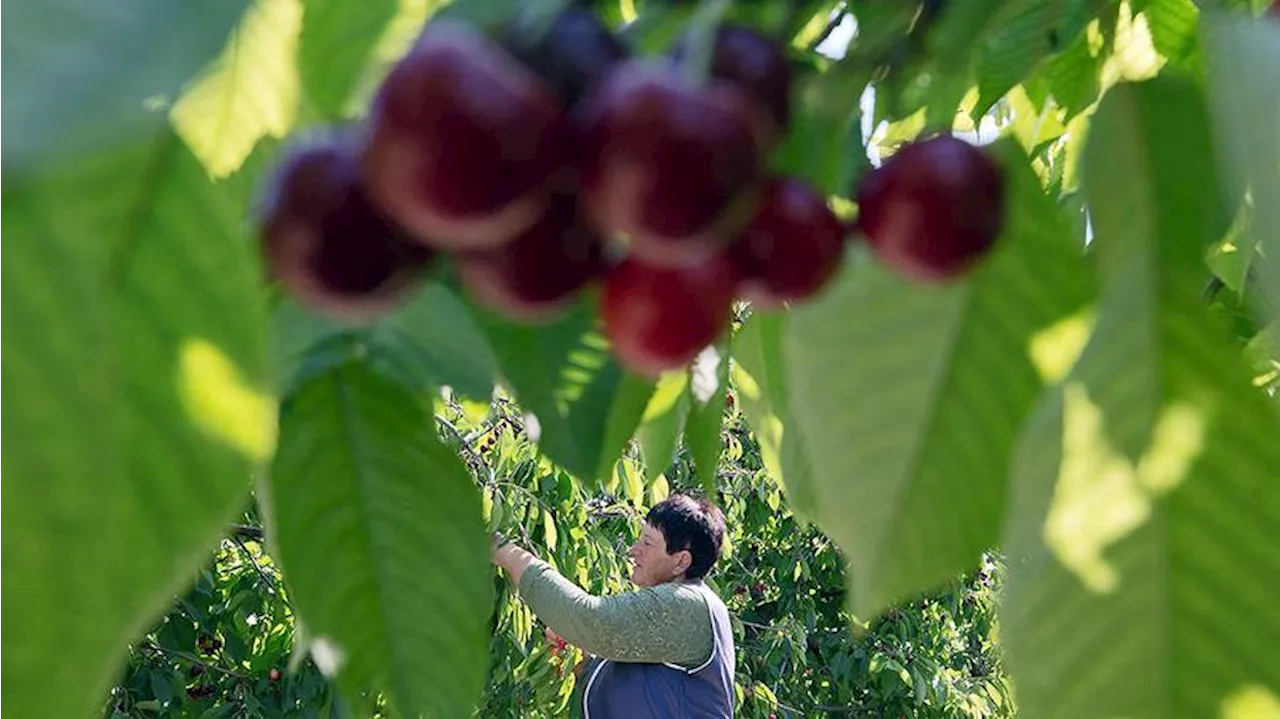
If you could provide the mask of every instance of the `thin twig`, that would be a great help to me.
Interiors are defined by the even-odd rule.
[[[757,629],[774,631],[781,633],[785,633],[788,631],[786,628],[763,624],[743,619],[738,620],[745,626],[749,626]]]
[[[594,508],[588,511],[588,517],[592,519],[634,519],[638,517],[638,512],[629,508],[623,508],[617,509],[606,507]]]
[[[844,21],[848,13],[847,3],[841,5],[837,12],[835,12],[817,38],[809,44],[809,50],[813,51],[828,39],[834,32]]]
[[[479,471],[480,469],[489,470],[487,463],[484,460],[475,450],[468,439],[464,437],[454,424],[444,417],[437,415],[436,419],[444,425],[453,435]],[[492,479],[492,472],[490,471],[490,479]]]
[[[175,650],[167,649],[151,642],[149,642],[143,645],[144,648],[163,654],[180,658],[190,662],[218,672],[223,674],[241,679],[247,678],[245,674],[214,664],[205,661],[196,656],[180,650]]]
[[[253,554],[238,536],[232,536],[233,542],[242,550],[266,585],[267,591],[270,595],[275,595],[275,585],[274,581],[257,562]]]
[[[472,443],[499,429],[504,425],[512,426],[513,432],[517,432],[517,428],[510,421],[507,417],[503,416],[498,418],[493,422],[484,427],[471,432],[467,437],[463,438],[467,442]]]
[[[523,486],[509,480],[494,480],[493,485],[498,487],[505,486],[518,490],[523,493],[542,508],[543,510],[554,514],[551,507],[540,497],[531,490]]]
[[[258,541],[264,539],[264,531],[259,527],[243,524],[232,524],[229,529],[229,535],[236,537],[241,537]]]
[[[811,707],[803,710],[793,706],[786,704],[779,700],[775,700],[777,707],[798,716],[811,716],[815,713],[824,713],[828,715],[833,712],[836,712],[848,716],[852,716],[856,714],[858,710],[854,707],[848,706],[831,706],[823,705]]]

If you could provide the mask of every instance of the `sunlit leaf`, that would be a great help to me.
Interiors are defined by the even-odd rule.
[[[740,329],[734,339],[734,382],[739,400],[760,446],[762,460],[770,475],[782,483],[787,492],[788,503],[793,512],[809,521],[817,517],[817,500],[812,471],[798,424],[792,418],[788,399],[786,371],[783,352],[786,318],[783,314],[755,313]]]
[[[1174,65],[1197,76],[1203,69],[1203,57],[1200,43],[1199,12],[1193,0],[1151,0],[1142,11],[1148,22],[1154,48]]]
[[[692,458],[697,478],[711,497],[715,493],[716,477],[723,444],[721,436],[727,392],[729,359],[728,354],[729,341],[725,340],[704,350],[694,361],[689,372],[688,392],[689,396],[689,409],[685,427],[684,440]]]
[[[647,482],[655,479],[670,467],[683,432],[688,412],[689,396],[687,390],[688,375],[685,371],[665,373],[658,382],[643,415],[641,425],[636,431],[636,437],[640,444],[645,463]]]
[[[12,714],[26,716],[89,716],[96,713],[132,639],[152,622],[203,560],[246,497],[251,470],[271,452],[274,401],[265,384],[265,314],[255,257],[241,222],[246,201],[235,182],[211,186],[201,166],[172,134],[164,132],[151,140],[5,184],[4,322],[11,338],[4,348],[6,469],[4,500],[7,633],[4,690]]]
[[[476,325],[463,302],[447,288],[437,282],[426,282],[420,290],[399,309],[369,326],[349,327],[336,324],[287,299],[279,304],[275,313],[274,356],[276,373],[281,387],[294,384],[356,356],[369,356],[375,367],[409,385],[424,388],[449,385],[457,395],[487,402],[497,373],[497,363],[484,335]]]
[[[1214,101],[1211,105],[1215,132],[1223,151],[1221,158],[1227,198],[1241,197],[1247,188],[1251,191],[1250,225],[1237,241],[1238,248],[1262,247],[1262,257],[1257,262],[1260,278],[1258,286],[1268,299],[1272,320],[1280,319],[1280,203],[1271,198],[1280,197],[1280,123],[1275,119],[1280,112],[1280,28],[1273,19],[1255,20],[1214,17],[1206,24],[1211,78],[1210,90]]]
[[[1006,226],[994,253],[969,278],[938,288],[908,282],[863,254],[855,254],[833,288],[819,300],[793,308],[784,345],[790,405],[812,462],[818,525],[839,543],[849,562],[849,600],[856,616],[869,616],[887,604],[923,590],[972,565],[996,540],[1003,514],[1009,453],[1016,431],[1043,386],[1061,366],[1038,366],[1032,349],[1037,337],[1072,319],[1092,297],[1080,247],[1052,201],[1044,196],[1022,153],[1008,140],[997,148],[1008,186]],[[1079,343],[1051,343],[1047,356],[1069,363]]]
[[[1280,666],[1269,660],[1280,637],[1280,611],[1259,577],[1280,576],[1275,528],[1280,525],[1280,495],[1270,490],[1280,469],[1280,418],[1270,411],[1221,327],[1207,313],[1201,295],[1203,267],[1196,252],[1216,237],[1217,213],[1209,135],[1201,99],[1193,86],[1160,80],[1114,88],[1099,110],[1087,152],[1086,183],[1106,284],[1099,304],[1097,329],[1065,384],[1043,401],[1021,440],[1014,467],[1015,484],[1004,544],[1013,562],[1000,622],[1022,712],[1038,716],[1223,716],[1242,691],[1280,696]],[[1195,193],[1189,193],[1174,177],[1200,177]]]
[[[385,687],[402,715],[454,716],[468,712],[481,695],[485,670],[485,639],[492,587],[480,496],[456,456],[436,439],[427,406],[412,390],[354,360],[308,380],[281,407],[279,447],[263,493],[270,509],[270,533],[299,615],[309,628],[311,657],[352,696],[372,688]]]
[[[978,54],[976,69],[981,97],[975,109],[977,115],[985,114],[992,104],[1018,83],[1043,59],[1052,52],[1072,44],[1083,32],[1086,20],[1100,3],[1096,0],[1070,0],[1066,2],[1053,2],[1046,0],[1027,0],[1015,4],[1019,9],[1007,22],[999,24]]]
[[[298,48],[298,62],[301,79],[308,101],[321,116],[331,118],[341,117],[346,107],[346,101],[355,87],[372,51],[397,11],[397,0],[362,0],[358,3],[339,0],[303,0],[304,11]]]
[[[523,407],[535,416],[541,429],[540,448],[555,462],[585,481],[594,481],[602,467],[611,467],[640,420],[653,385],[628,376],[610,355],[605,339],[596,331],[594,304],[584,298],[553,323],[537,326],[513,325],[482,309],[472,308],[475,316],[488,337],[502,373]]]
[[[1091,52],[1087,33],[1083,33],[1064,51],[1054,56],[1045,63],[1041,71],[1056,102],[1067,111],[1067,120],[1081,112],[1094,103],[1101,89],[1099,78],[1102,59]]]
[[[82,154],[137,140],[145,141],[165,121],[161,113],[144,111],[144,104],[151,100],[171,101],[181,86],[197,69],[213,58],[245,6],[244,0],[189,5],[158,0],[142,0],[125,4],[87,0],[11,3],[8,23],[4,24],[3,61],[12,70],[6,74],[4,171],[7,185],[11,172],[35,169],[50,161],[75,159]]]
[[[829,194],[844,194],[853,178],[866,162],[865,156],[851,156],[849,138],[860,139],[859,120],[859,102],[868,79],[864,70],[851,63],[849,67],[839,66],[825,73],[808,76],[797,81],[798,86],[793,90],[794,106],[792,126],[782,144],[774,153],[772,166],[775,171],[801,177]],[[859,142],[857,152],[863,152]]]
[[[293,126],[298,107],[299,81],[295,60],[303,13],[302,0],[255,0],[238,27],[232,34],[222,54],[180,97],[170,112],[174,128],[214,177],[223,177],[238,169],[262,137],[284,137]]]

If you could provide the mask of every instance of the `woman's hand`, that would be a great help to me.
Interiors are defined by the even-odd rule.
[[[500,533],[495,533],[493,537],[491,562],[507,571],[513,584],[518,588],[524,571],[536,557],[505,538]]]
[[[499,550],[504,546],[510,542],[499,532],[494,532],[491,537],[491,559],[494,564],[500,564],[498,556]]]
[[[567,647],[567,642],[562,638],[552,629],[548,626],[545,630],[545,636],[548,642],[555,646],[557,648],[562,650]]]

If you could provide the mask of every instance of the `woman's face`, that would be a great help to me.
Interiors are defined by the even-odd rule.
[[[631,578],[633,583],[641,587],[650,587],[681,578],[691,562],[692,556],[686,549],[668,555],[665,536],[659,529],[650,524],[646,523],[639,538],[629,549],[628,556],[633,563]]]

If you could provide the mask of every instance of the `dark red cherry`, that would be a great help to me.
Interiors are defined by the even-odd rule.
[[[566,106],[573,106],[594,89],[609,70],[627,56],[626,49],[589,9],[572,7],[561,12],[544,32],[535,36],[527,28],[513,24],[507,28],[502,43],[523,64],[544,79]]]
[[[603,241],[595,231],[579,219],[576,198],[572,195],[556,195],[551,199],[544,217],[506,246],[496,249],[457,255],[457,266],[468,290],[477,301],[513,320],[531,322],[547,320],[572,299],[577,290],[600,273],[603,266]]]
[[[687,364],[704,348],[714,342],[729,322],[737,278],[734,266],[725,253],[715,254],[696,264],[682,267],[664,267],[652,265],[636,257],[629,258],[606,275],[601,303],[601,312],[605,333],[620,364],[638,374],[652,377]]]
[[[370,116],[371,133],[364,159],[365,176],[374,200],[423,243],[440,249],[473,250],[503,245],[533,224],[540,217],[549,182],[562,165],[569,136],[559,103],[545,82],[476,30],[455,21],[433,21],[387,77],[373,103]]]
[[[360,182],[359,160],[353,149],[336,137],[297,147],[287,156],[271,178],[262,221],[263,250],[271,275],[302,303],[339,320],[367,321],[395,307],[418,283],[432,254],[429,250],[403,240],[399,230],[370,201]]]
[[[784,133],[790,122],[791,90],[792,71],[783,47],[775,41],[749,27],[724,24],[717,30],[710,68],[712,76],[738,85],[751,95],[767,115],[770,125],[770,134],[775,138]],[[673,50],[672,56],[678,63],[688,58],[690,37],[685,35]]]
[[[751,101],[738,87],[719,81],[700,85],[669,67],[632,60],[622,64],[605,79],[586,109],[586,143],[582,177],[583,198],[588,216],[598,227],[630,237],[632,253],[650,263],[671,266],[700,263],[719,252],[750,218],[755,182],[761,163],[760,141],[751,121]]]
[[[921,281],[942,281],[960,275],[974,266],[991,248],[1002,229],[1004,209],[1004,190],[1001,170],[982,150],[952,136],[940,136],[903,147],[879,168],[864,176],[858,189],[859,225],[877,257],[901,273]]]
[[[784,302],[800,300],[812,296],[832,278],[839,267],[845,249],[845,232],[839,220],[828,207],[825,197],[803,181],[794,178],[774,177],[766,185],[754,218],[729,251],[743,277],[739,292],[761,306],[777,306]]]

